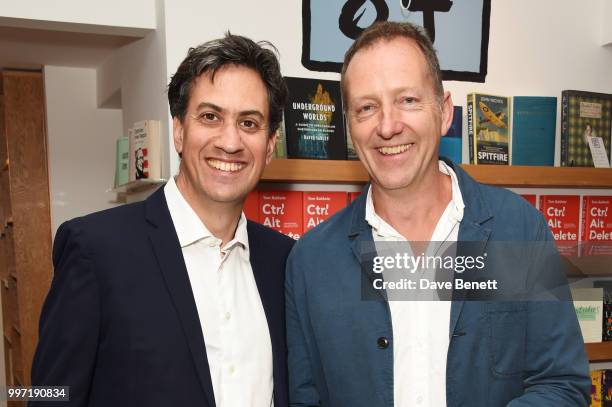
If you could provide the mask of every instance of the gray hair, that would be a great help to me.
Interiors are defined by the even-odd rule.
[[[386,21],[376,23],[364,30],[347,51],[345,55],[341,73],[341,88],[344,100],[346,101],[347,94],[346,89],[346,71],[352,59],[357,52],[364,48],[369,47],[380,41],[390,41],[396,38],[406,38],[414,41],[423,54],[428,66],[429,75],[434,86],[434,92],[440,104],[442,103],[444,91],[441,72],[438,57],[431,41],[425,31],[420,27],[407,22],[398,22]]]
[[[183,121],[187,110],[191,89],[196,79],[204,73],[210,73],[212,82],[218,69],[226,65],[236,65],[250,68],[257,72],[265,85],[268,93],[269,113],[269,136],[277,130],[282,118],[282,110],[286,102],[288,91],[280,71],[280,65],[277,58],[277,49],[268,41],[255,42],[250,39],[227,32],[225,37],[209,41],[194,48],[190,48],[186,57],[182,62],[168,85],[168,98],[172,117]]]

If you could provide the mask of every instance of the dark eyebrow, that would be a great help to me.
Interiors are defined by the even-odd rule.
[[[206,102],[202,102],[196,107],[196,111],[199,111],[205,108],[209,108],[218,112],[223,112],[224,109],[221,107],[212,103]]]
[[[225,109],[219,106],[209,102],[202,102],[196,107],[196,111],[199,111],[205,108],[208,108],[220,113],[224,112]],[[263,119],[264,117],[263,113],[257,110],[253,109],[254,110],[247,110],[239,112],[239,116],[243,116],[254,115],[258,116]]]

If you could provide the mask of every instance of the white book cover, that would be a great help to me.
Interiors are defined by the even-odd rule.
[[[602,342],[603,310],[603,288],[576,288],[572,290],[572,294],[579,324],[583,337],[585,343]]]
[[[129,134],[130,142],[130,170],[129,177],[130,181],[141,179],[161,179],[161,158],[160,135],[160,122],[156,120],[144,120],[135,123]]]

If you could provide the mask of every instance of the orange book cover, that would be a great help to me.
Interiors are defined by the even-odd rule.
[[[347,203],[347,192],[303,192],[303,207],[304,233],[331,217],[331,216],[345,207]]]
[[[243,211],[247,219],[252,221],[259,222],[259,192],[256,190],[252,190],[247,196],[245,201],[243,205]]]
[[[579,229],[580,213],[580,196],[574,195],[542,195],[540,198],[540,208],[555,239],[559,250],[562,255],[575,256],[578,254],[577,246],[578,246],[580,227]]]
[[[361,192],[349,192],[348,195],[349,203],[353,202],[356,199],[360,196]]]
[[[581,232],[582,250],[582,255],[612,255],[612,196],[584,196],[582,208],[583,211]]]
[[[259,219],[260,223],[297,240],[303,234],[302,191],[260,191],[259,196]]]
[[[537,207],[536,200],[537,200],[537,196],[534,194],[521,194],[521,196],[535,207]]]

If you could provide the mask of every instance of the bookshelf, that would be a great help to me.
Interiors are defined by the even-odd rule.
[[[612,170],[603,168],[565,167],[504,166],[486,165],[475,165],[461,164],[462,168],[478,181],[486,184],[509,187],[572,188],[612,188]],[[265,182],[308,183],[364,183],[368,181],[368,175],[365,169],[359,161],[286,159],[274,159],[266,168],[261,181]]]

